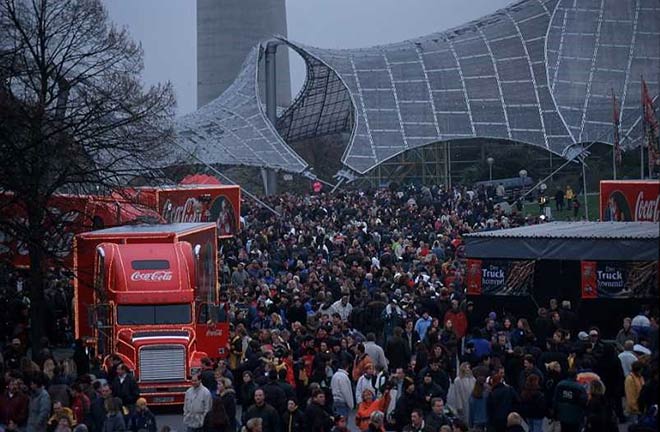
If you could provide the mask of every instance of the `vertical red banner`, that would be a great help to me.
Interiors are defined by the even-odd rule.
[[[482,270],[481,272],[482,261],[477,259],[467,259],[467,295],[482,295]]]
[[[593,299],[598,297],[597,282],[597,262],[593,261],[581,261],[581,281],[582,299]]]

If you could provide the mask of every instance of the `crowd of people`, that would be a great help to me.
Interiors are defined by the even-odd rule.
[[[511,209],[498,206],[495,191],[484,189],[396,187],[374,191],[298,196],[286,194],[265,199],[280,215],[246,202],[243,208],[245,227],[235,238],[222,242],[222,298],[231,332],[228,358],[219,360],[206,357],[185,395],[183,422],[188,431],[312,432],[381,431],[431,432],[490,431],[610,431],[625,422],[638,430],[657,430],[658,358],[658,312],[649,306],[624,321],[618,334],[604,334],[565,299],[553,300],[532,313],[521,311],[517,316],[494,309],[483,315],[465,293],[462,235],[472,232],[505,228],[540,222]],[[157,430],[156,421],[127,368],[116,357],[108,371],[86,358],[84,348],[78,342],[73,359],[55,362],[47,349],[28,361],[22,340],[16,337],[5,351],[0,416],[0,429],[37,431],[86,428],[94,432]],[[26,409],[2,409],[10,404]]]

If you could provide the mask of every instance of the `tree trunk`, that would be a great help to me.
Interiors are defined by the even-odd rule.
[[[30,261],[29,278],[30,290],[30,311],[29,315],[30,323],[30,338],[32,353],[32,358],[35,359],[42,347],[41,341],[45,334],[44,329],[45,322],[44,295],[44,287],[46,263],[44,250],[45,246],[45,240],[41,222],[43,219],[43,209],[34,209],[37,211],[32,211],[28,210],[29,230],[28,237],[29,239],[28,246]]]

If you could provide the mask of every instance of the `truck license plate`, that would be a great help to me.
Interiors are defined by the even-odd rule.
[[[168,397],[154,397],[153,399],[153,403],[168,403],[173,402],[175,398],[170,396]]]

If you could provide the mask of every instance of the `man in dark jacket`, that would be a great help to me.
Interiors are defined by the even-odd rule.
[[[399,327],[394,327],[393,336],[388,341],[385,350],[385,355],[389,362],[388,367],[392,370],[399,368],[405,368],[409,362],[410,354],[406,342],[402,336],[404,331]]]
[[[281,432],[280,417],[277,411],[270,405],[265,402],[265,395],[263,389],[257,389],[254,393],[254,405],[251,406],[243,412],[242,423],[245,424],[252,418],[261,418],[263,422],[262,428],[262,432]]]
[[[262,388],[264,392],[266,403],[271,405],[279,413],[284,413],[286,409],[287,399],[286,393],[277,381],[278,377],[277,371],[273,370],[268,372],[268,381]]]
[[[123,405],[132,410],[137,400],[140,396],[140,392],[136,380],[132,375],[128,373],[128,369],[125,364],[120,364],[117,368],[117,375],[112,382],[112,390],[113,396],[121,399]]]
[[[410,424],[406,425],[403,429],[404,432],[434,432],[439,429],[434,429],[425,423],[424,419],[423,414],[420,409],[417,408],[412,411],[410,422]]]
[[[143,398],[137,398],[135,412],[130,417],[128,421],[128,429],[132,432],[144,431],[151,432],[157,432],[157,426],[156,419],[154,415],[147,406],[147,401]]]
[[[410,378],[405,378],[403,384],[403,395],[397,399],[393,415],[392,416],[394,430],[401,431],[406,424],[408,424],[412,411],[418,404],[418,400],[416,395],[414,382]]]
[[[92,432],[103,432],[103,427],[107,414],[105,407],[105,400],[112,397],[112,391],[109,385],[103,383],[98,391],[98,396],[91,402],[90,409],[90,415],[92,422]]]
[[[426,425],[433,431],[439,431],[442,426],[447,425],[451,425],[451,421],[444,413],[444,402],[442,398],[433,398],[431,401],[431,412],[426,416],[425,421]]]
[[[585,390],[576,380],[577,374],[575,370],[569,370],[567,378],[559,382],[555,390],[553,401],[553,409],[555,417],[560,421],[562,432],[575,432],[579,431],[584,420],[587,400],[587,394]]]
[[[420,371],[418,380],[422,382],[427,373],[431,376],[433,382],[439,386],[443,391],[438,395],[444,399],[446,399],[447,394],[449,387],[449,378],[446,372],[440,368],[440,360],[434,358],[431,362],[430,366],[424,368]]]
[[[333,419],[324,408],[325,404],[325,394],[321,389],[317,389],[312,392],[311,401],[305,411],[305,432],[330,432],[334,423]]]
[[[499,372],[492,376],[491,380],[492,390],[487,401],[487,406],[488,418],[491,424],[497,432],[502,432],[506,430],[507,422],[507,416],[514,410],[514,406],[520,401],[518,395],[514,389],[503,382],[504,371],[501,368]]]
[[[432,376],[430,371],[427,371],[423,378],[421,383],[417,386],[417,397],[421,404],[418,406],[423,408],[424,412],[428,413],[431,409],[431,401],[436,398],[442,398],[445,391],[438,385],[432,380]]]
[[[205,357],[201,359],[202,369],[200,376],[202,385],[208,389],[211,395],[215,396],[217,389],[217,382],[215,378],[215,374],[212,361],[209,357]]]

